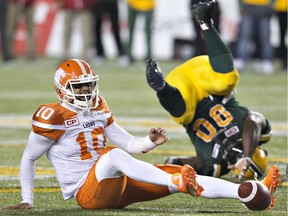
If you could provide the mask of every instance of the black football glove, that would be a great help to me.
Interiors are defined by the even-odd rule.
[[[214,0],[192,0],[191,7],[193,16],[201,26],[202,30],[205,30],[209,28],[213,25],[212,14],[216,1]]]
[[[150,59],[146,61],[146,75],[147,81],[151,88],[158,92],[164,89],[165,85],[165,81],[162,74],[160,67],[158,65],[157,60],[153,59]]]

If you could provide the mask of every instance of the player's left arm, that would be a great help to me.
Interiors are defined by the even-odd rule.
[[[255,112],[250,112],[244,121],[242,136],[243,153],[244,157],[237,162],[236,164],[229,166],[229,169],[238,169],[240,174],[238,178],[242,180],[249,166],[254,153],[259,143],[261,135],[261,131],[265,128],[267,123],[265,118],[261,113]]]
[[[134,136],[129,133],[115,122],[113,122],[113,123],[106,127],[105,130],[105,134],[110,141],[114,144],[123,149],[129,153],[144,153],[149,151],[164,143],[169,139],[166,133],[165,129],[159,127],[157,128],[151,128],[149,132],[149,135],[145,137],[140,137]]]

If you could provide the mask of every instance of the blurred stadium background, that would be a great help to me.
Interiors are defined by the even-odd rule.
[[[194,50],[190,43],[194,39],[195,35],[194,27],[191,21],[191,14],[189,4],[191,0],[183,0],[175,2],[174,0],[157,0],[154,14],[153,29],[154,32],[152,40],[154,58],[168,60],[174,57],[181,58],[187,58],[193,55]],[[55,57],[61,57],[63,50],[63,37],[64,11],[56,9],[55,4],[56,0],[35,0],[35,10],[34,14],[35,32],[36,39],[35,43],[38,54],[42,56]],[[218,0],[221,11],[221,24],[220,28],[223,39],[228,43],[232,43],[236,40],[237,32],[237,27],[239,20],[239,15],[238,0]],[[142,59],[146,52],[145,48],[144,17],[138,17],[136,21],[134,47],[133,52],[136,59]],[[103,24],[103,43],[107,57],[112,58],[117,55],[116,46],[111,31],[110,22],[108,18]],[[27,36],[25,32],[25,20],[20,18],[18,23],[18,27],[15,36],[15,50],[20,55],[24,54],[26,49],[25,42]],[[73,56],[78,56],[81,52],[83,43],[81,36],[81,24],[79,20],[75,20],[71,42],[72,46],[70,51]],[[120,31],[124,42],[128,40],[127,7],[125,0],[118,0],[119,9]],[[271,42],[274,47],[277,47],[279,43],[279,31],[277,23],[277,18],[273,16],[271,22]],[[182,44],[176,41],[183,41]],[[180,44],[182,49],[177,46]],[[93,55],[93,48],[91,52]]]

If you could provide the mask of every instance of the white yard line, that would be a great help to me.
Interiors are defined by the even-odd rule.
[[[176,123],[169,117],[165,118],[160,118],[140,117],[134,118],[136,117],[118,117],[116,120],[119,125],[123,127],[128,131],[135,132],[146,132],[152,127],[160,126],[166,128],[166,129],[170,135],[176,138],[180,136],[182,137],[186,133],[184,128]],[[31,116],[25,115],[0,115],[0,128],[7,129],[27,129],[31,128]],[[277,136],[287,136],[287,132],[288,128],[287,126],[287,122],[282,122],[278,121],[276,122],[271,122],[273,130],[273,134]]]

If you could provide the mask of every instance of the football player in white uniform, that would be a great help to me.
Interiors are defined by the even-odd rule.
[[[22,204],[10,208],[31,208],[33,204],[33,189],[35,161],[45,153],[56,171],[56,176],[65,200],[74,197],[82,208],[92,209],[113,208],[121,208],[131,203],[165,196],[171,193],[179,191],[199,196],[203,190],[201,186],[197,184],[194,169],[186,165],[182,169],[176,166],[165,166],[158,168],[151,164],[134,159],[127,153],[145,153],[164,143],[168,138],[164,129],[160,128],[152,128],[147,137],[137,137],[133,136],[117,125],[104,99],[98,93],[98,77],[86,62],[78,59],[70,59],[61,64],[55,73],[54,82],[55,89],[61,102],[40,105],[38,109],[33,116],[32,123],[32,128],[27,145],[21,160],[20,177],[22,192]],[[106,138],[117,146],[106,146]],[[147,191],[141,194],[140,190]],[[151,188],[151,184],[156,186]]]

